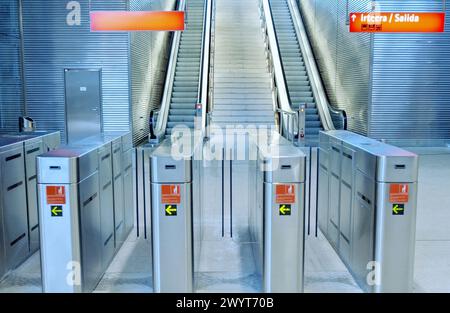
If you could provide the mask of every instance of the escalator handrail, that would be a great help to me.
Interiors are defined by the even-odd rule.
[[[207,113],[208,103],[208,99],[209,77],[210,73],[209,69],[210,65],[210,57],[211,35],[212,6],[212,0],[206,0],[204,6],[203,30],[202,32],[201,55],[199,77],[199,81],[197,97],[197,104],[201,104],[201,118],[202,136],[205,136],[206,130]]]
[[[342,120],[342,123],[345,130],[347,125],[347,116],[345,111],[332,107],[328,101],[315,60],[308,38],[300,11],[295,0],[287,0],[294,26],[306,66],[312,89],[322,124],[325,130],[333,130],[335,127],[330,112],[338,114]]]
[[[181,31],[174,32],[172,37],[170,53],[170,57],[167,68],[166,77],[159,115],[156,125],[155,134],[158,137],[162,137],[165,135],[167,124],[170,107],[171,98],[174,80],[179,47],[181,35]],[[185,11],[186,7],[186,0],[179,0],[177,11]]]
[[[269,50],[272,56],[273,69],[274,73],[279,102],[279,108],[274,108],[274,111],[278,112],[280,110],[289,114],[294,113],[289,99],[287,86],[281,62],[281,58],[272,17],[271,12],[270,5],[268,0],[261,0],[264,16],[265,24],[267,29]]]

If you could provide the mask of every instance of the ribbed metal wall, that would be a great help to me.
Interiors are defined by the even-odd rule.
[[[65,7],[69,1],[55,0],[40,1],[32,0],[22,0],[23,9],[22,13],[24,30],[24,65],[26,94],[28,114],[36,120],[38,129],[59,130],[63,132],[62,138],[65,138],[65,113],[64,68],[102,68],[103,127],[105,131],[126,130],[130,128],[129,107],[129,37],[127,33],[96,33],[90,32],[89,10],[127,10],[127,0],[82,0],[78,1],[81,5],[81,26],[67,26],[66,17],[69,12]]]
[[[334,106],[346,110],[348,117],[348,129],[367,136],[368,130],[368,114],[370,98],[369,93],[369,86],[371,51],[371,36],[367,34],[350,34],[348,30],[347,13],[352,11],[363,12],[368,11],[371,0],[349,0],[347,9],[347,1],[337,0],[300,0],[298,1],[320,73],[330,102]]]
[[[18,117],[23,114],[23,100],[21,70],[21,45],[19,15],[19,4],[18,0],[0,1],[0,83],[0,128],[9,131],[18,131]]]
[[[368,113],[370,106],[370,75],[372,51],[372,35],[365,33],[358,34],[349,32],[348,20],[349,12],[369,12],[371,9],[371,0],[352,0],[348,2],[348,10],[345,4],[345,1],[339,0],[337,25],[336,26],[338,39],[337,40],[337,51],[336,90],[336,106],[345,109],[348,115],[348,127],[353,131],[364,135],[368,135],[368,127],[370,117]]]
[[[159,107],[161,102],[162,95],[164,87],[169,49],[169,39],[170,33],[166,32],[135,32],[131,34],[131,79],[132,101],[132,120],[133,140],[136,145],[146,139],[149,133],[149,117],[150,111]],[[133,11],[154,10],[173,10],[175,5],[176,0],[160,0],[156,1],[140,0],[130,0],[129,10]]]
[[[374,46],[373,77],[370,135],[375,138],[398,139],[450,139],[450,2],[447,0],[447,7],[446,32],[442,34],[375,34]],[[443,0],[414,0],[404,1],[382,0],[379,2],[383,11],[431,11],[443,12]]]
[[[442,34],[361,34],[349,33],[346,21],[349,12],[369,12],[372,8],[372,4],[376,4],[376,9],[383,11],[433,11],[442,12],[444,0],[407,0],[403,1],[385,0],[374,1],[364,0],[298,0],[301,10],[330,102],[334,105],[347,111],[349,118],[349,129],[368,136],[380,139],[450,139],[450,19],[450,5],[447,4],[446,32]]]

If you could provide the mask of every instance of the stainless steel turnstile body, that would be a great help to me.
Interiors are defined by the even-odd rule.
[[[44,292],[88,292],[94,289],[126,237],[124,226],[124,206],[133,211],[127,215],[133,216],[134,200],[133,193],[124,198],[123,174],[125,169],[133,177],[132,165],[123,169],[123,141],[127,146],[126,151],[132,151],[131,137],[129,132],[125,133],[106,133],[85,139],[38,157],[38,169],[40,208],[40,217],[42,226],[41,251]],[[55,189],[64,193],[59,197],[53,195]],[[133,179],[131,179],[131,188],[133,188]],[[135,225],[133,219],[129,225]]]
[[[39,229],[36,186],[36,156],[46,151],[55,149],[60,144],[60,137],[59,132],[38,132],[16,133],[7,133],[0,131],[0,161],[1,165],[0,180],[1,195],[0,204],[0,279],[5,274],[19,265],[30,255],[39,249]]]
[[[152,228],[153,260],[153,279],[155,292],[193,292],[193,262],[192,195],[192,155],[186,156],[178,161],[172,157],[171,144],[170,140],[166,140],[152,152],[150,158]]]
[[[263,215],[263,261],[263,287],[265,292],[303,292],[304,274],[304,239],[305,217],[305,173],[306,155],[293,145],[281,142],[275,146],[270,146],[265,151],[260,149],[258,154],[260,171],[259,178],[263,180],[262,191],[258,196],[264,202],[258,219]]]
[[[347,131],[320,132],[319,163],[319,200],[318,204],[320,228],[352,273],[359,285],[367,292],[412,292],[413,276],[416,218],[416,205],[418,166],[418,156],[412,153]]]

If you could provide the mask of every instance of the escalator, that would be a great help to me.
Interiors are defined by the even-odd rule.
[[[166,127],[165,131],[166,135],[170,135],[174,127],[178,125],[186,126],[190,128],[194,127],[195,106],[198,101],[198,94],[201,71],[203,37],[205,5],[207,1],[203,0],[186,0],[186,29],[181,33],[178,48],[173,78],[173,81]]]
[[[337,110],[329,105],[314,58],[297,4],[294,0],[261,0],[264,14],[263,18],[269,33],[274,35],[269,37],[269,45],[273,61],[274,71],[278,94],[281,103],[277,109],[285,115],[296,113],[299,118],[289,122],[299,123],[297,129],[288,129],[286,137],[298,139],[300,126],[303,125],[305,143],[310,146],[316,146],[318,142],[318,135],[321,130],[329,130],[337,128],[346,128],[346,116],[344,111]],[[300,120],[299,108],[305,106],[304,125]]]
[[[311,138],[311,141],[317,141],[319,131],[323,129],[314,97],[300,46],[294,26],[287,0],[269,0],[272,13],[272,17],[277,38],[279,50],[289,96],[291,103],[293,109],[298,109],[301,104],[306,104],[306,130],[305,134],[307,138]]]

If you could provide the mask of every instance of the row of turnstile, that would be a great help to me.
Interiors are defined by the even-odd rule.
[[[370,292],[407,292],[412,290],[417,182],[417,156],[404,150],[346,131],[330,131],[320,133],[318,172],[318,196],[319,226],[362,288]],[[52,151],[38,157],[38,177],[40,200],[41,247],[44,292],[84,292],[93,290],[133,224],[133,170],[131,138],[129,134],[105,134]],[[192,140],[190,148],[180,153],[175,138],[154,144],[148,144],[138,147],[136,160],[137,180],[136,192],[139,235],[151,240],[151,256],[148,261],[152,266],[153,288],[155,292],[194,292],[195,256],[198,252],[197,209],[199,205],[199,194],[209,192],[196,183],[202,159],[203,140]],[[250,137],[249,142],[256,148],[255,171],[255,205],[249,208],[249,223],[257,271],[261,278],[263,292],[302,292],[304,283],[306,156],[301,147],[296,147],[276,133],[272,133],[265,139]]]

